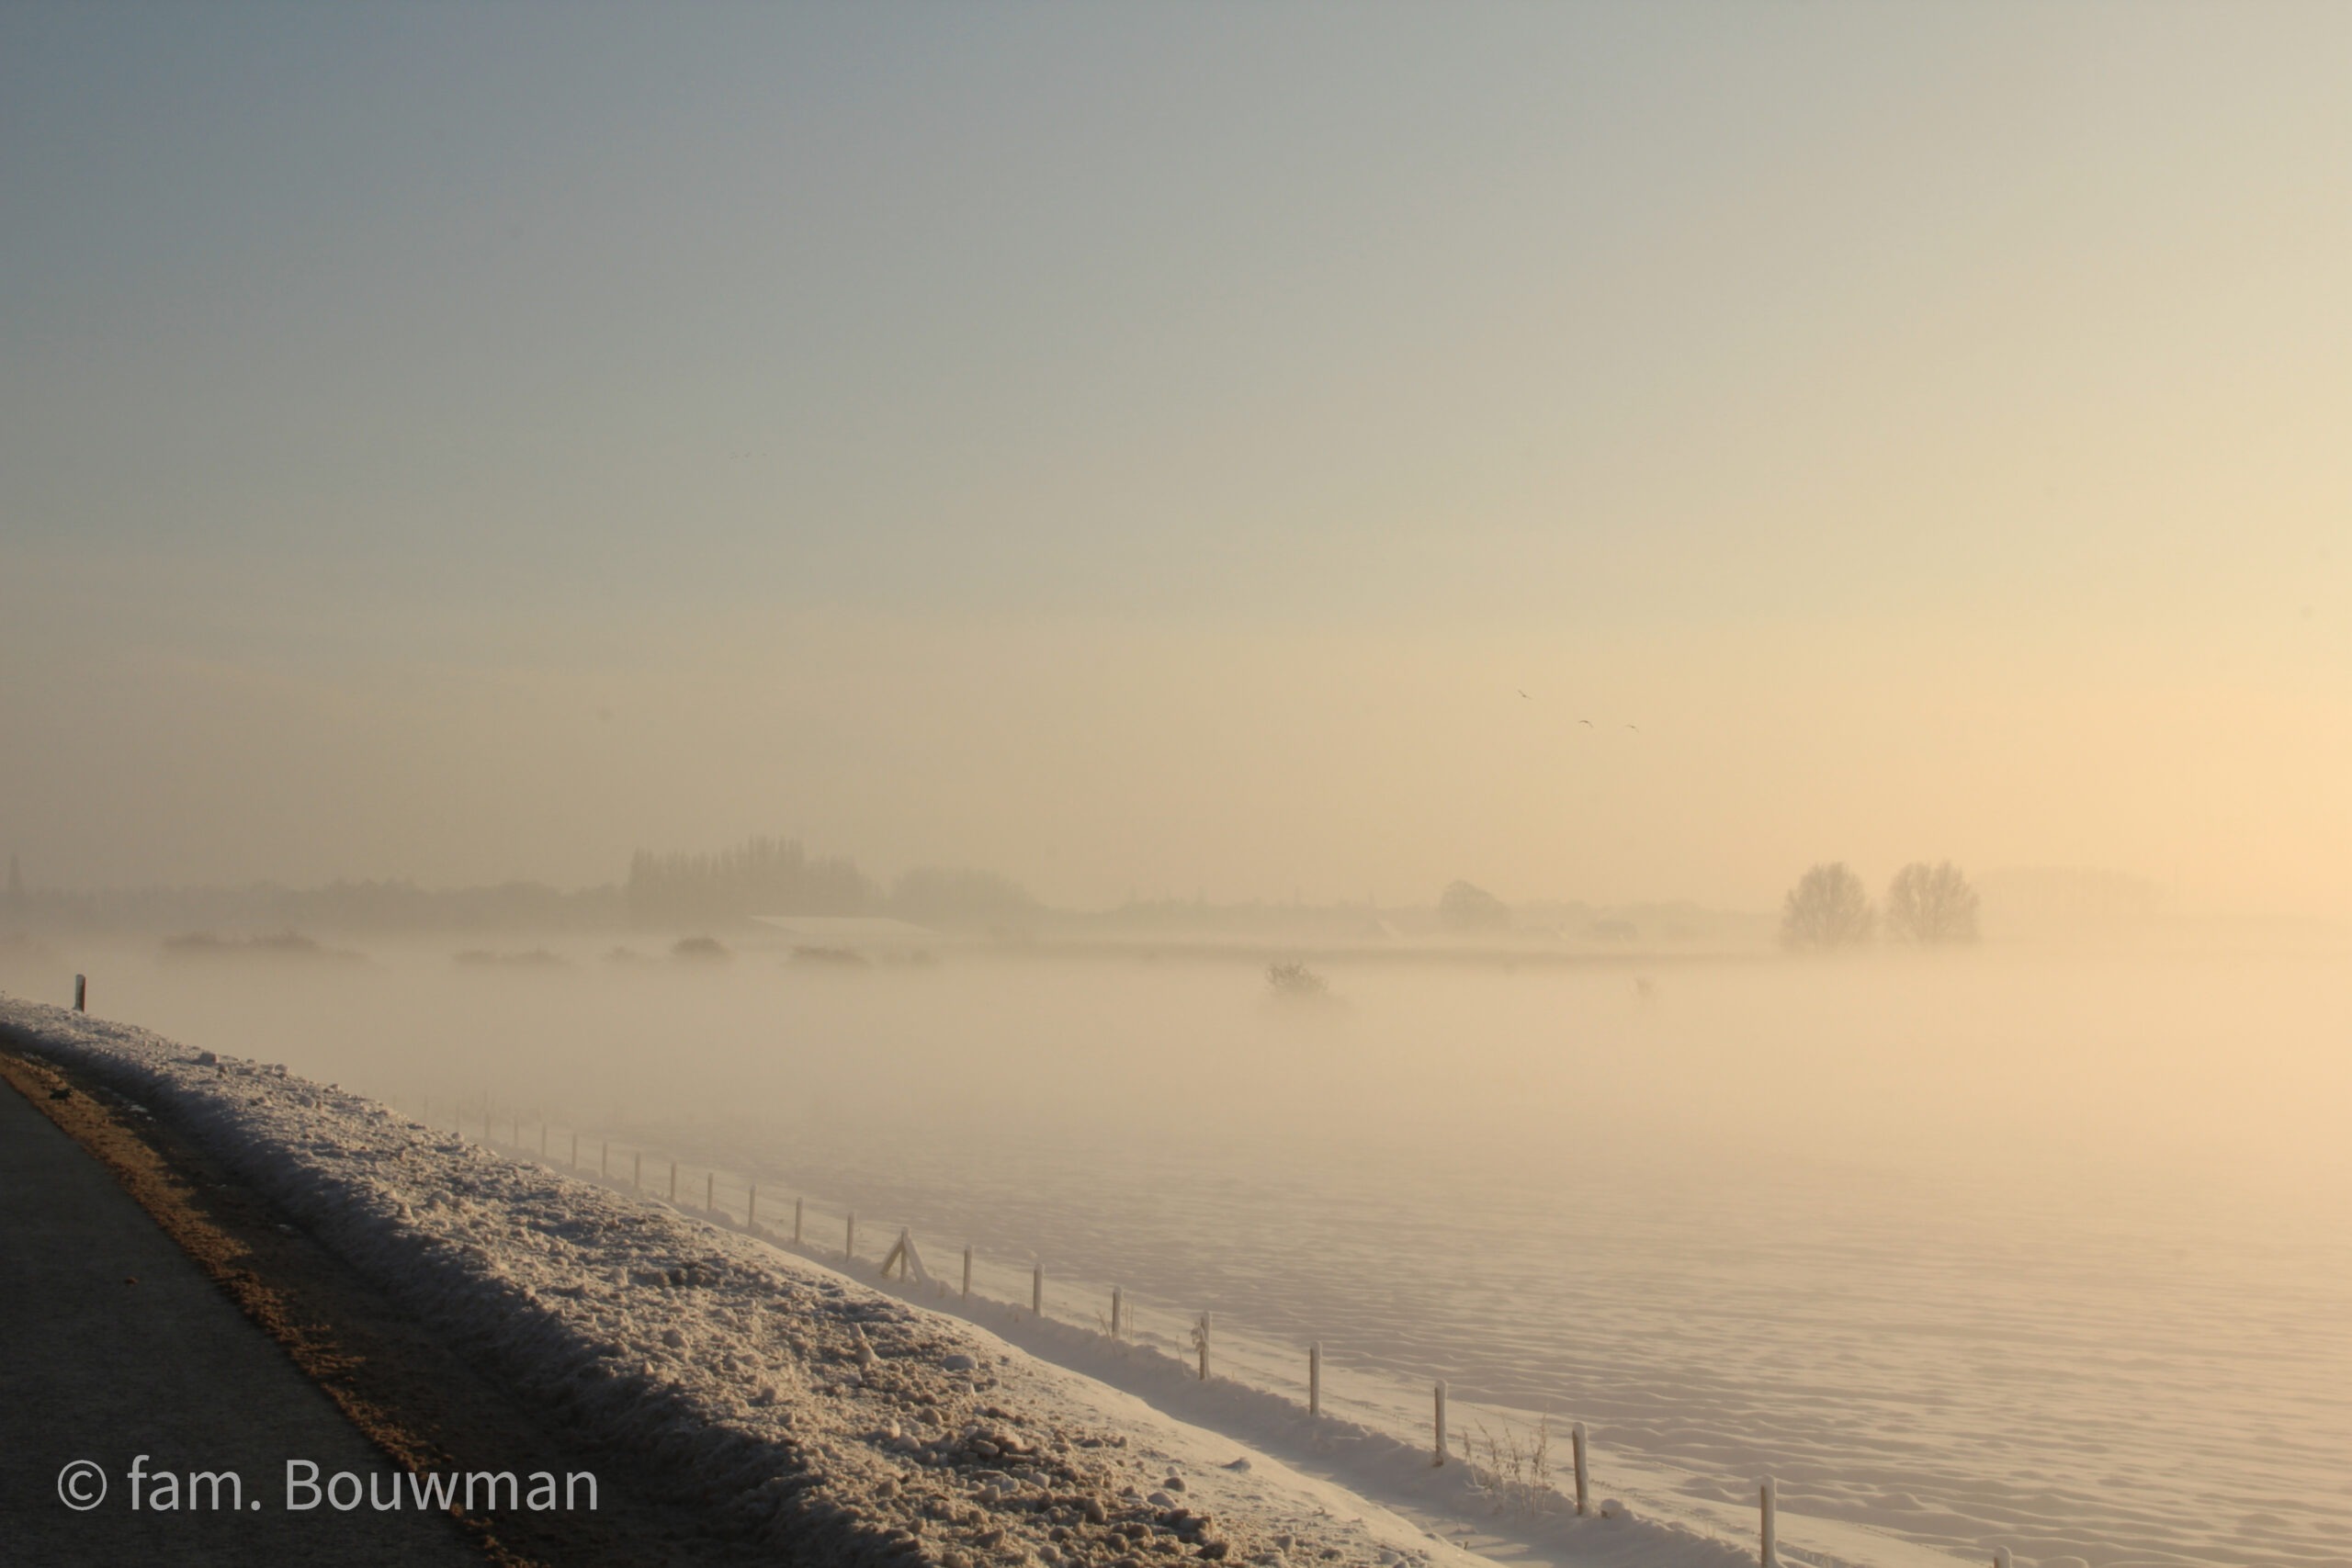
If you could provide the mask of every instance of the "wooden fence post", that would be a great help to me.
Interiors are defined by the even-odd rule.
[[[1120,1287],[1114,1286],[1111,1296],[1110,1334],[1114,1339],[1123,1338],[1123,1294]]]
[[[845,1258],[854,1258],[855,1224],[854,1213],[851,1210],[846,1216],[845,1226]]]
[[[74,1010],[79,1012],[86,1010],[86,975],[77,973],[74,977]]]
[[[539,1143],[539,1155],[543,1161],[547,1157],[548,1131],[548,1125],[543,1117],[542,1122],[541,1136]]]
[[[884,1279],[891,1278],[894,1272],[902,1281],[915,1279],[914,1269],[920,1266],[909,1228],[902,1226],[899,1235],[884,1258],[880,1272]]]
[[[1582,1517],[1587,1514],[1589,1500],[1589,1480],[1586,1429],[1582,1421],[1574,1423],[1571,1429],[1577,1515]]]
[[[571,1135],[571,1149],[570,1168],[576,1173],[579,1168],[579,1134],[575,1130]]]
[[[1033,1300],[1032,1303],[1033,1316],[1043,1317],[1043,1281],[1042,1262],[1033,1263]]]
[[[1440,1379],[1434,1384],[1434,1465],[1442,1466],[1448,1459],[1447,1423],[1446,1403],[1447,1399],[1447,1383]]]
[[[632,1192],[641,1192],[641,1179],[642,1150],[633,1153]]]
[[[1308,1350],[1308,1400],[1310,1416],[1316,1417],[1321,1416],[1322,1350],[1320,1341],[1311,1342]]]
[[[715,1197],[715,1172],[710,1172],[707,1174],[706,1191],[706,1213],[716,1213]]]
[[[747,1230],[756,1230],[756,1183],[750,1186],[748,1194],[746,1225]]]
[[[1760,1548],[1759,1560],[1761,1568],[1780,1568],[1777,1553],[1777,1524],[1776,1517],[1777,1490],[1774,1479],[1767,1475],[1759,1485],[1760,1524]]]
[[[796,1196],[794,1211],[793,1241],[796,1247],[803,1242],[803,1228],[804,1199]]]
[[[1211,1314],[1204,1310],[1197,1319],[1193,1336],[1198,1354],[1198,1381],[1206,1382],[1209,1375],[1210,1346],[1212,1325]]]
[[[963,1250],[962,1264],[962,1280],[961,1294],[963,1299],[968,1301],[971,1294],[973,1269],[973,1248],[968,1243]]]
[[[670,1171],[668,1193],[668,1201],[674,1205],[676,1199],[678,1164],[673,1158],[670,1163]]]
[[[600,1145],[600,1177],[609,1179],[609,1140],[603,1140]]]

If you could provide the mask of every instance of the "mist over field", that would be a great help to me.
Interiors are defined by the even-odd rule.
[[[1296,1398],[1298,1346],[1324,1341],[1338,1407],[1408,1431],[1427,1377],[1448,1376],[1464,1411],[1512,1431],[1548,1416],[1590,1423],[1610,1484],[1647,1506],[1732,1519],[1749,1473],[1778,1473],[1793,1517],[1862,1523],[1934,1546],[2031,1540],[2039,1562],[2302,1562],[2338,1550],[2346,1519],[2330,1478],[2348,1427],[2341,1379],[2352,1370],[2352,1169],[2341,1140],[2349,965],[2343,952],[2016,950],[1526,960],[1386,953],[1320,961],[1327,991],[1307,1003],[1272,989],[1261,964],[1150,947],[1048,953],[969,942],[919,962],[820,962],[748,935],[722,959],[671,959],[640,934],[624,962],[605,937],[502,932],[532,963],[459,963],[449,942],[376,942],[350,961],[257,953],[175,960],[161,947],[88,939],[74,946],[107,1010],[204,1047],[256,1055],[482,1136],[566,1164],[572,1148],[660,1193],[671,1160],[783,1215],[798,1197],[830,1245],[849,1211],[879,1240],[911,1226],[938,1267],[975,1245],[983,1292],[1024,1301],[1033,1260],[1053,1279],[1048,1313],[1090,1325],[1122,1284],[1131,1329],[1179,1348],[1187,1314],[1211,1308],[1238,1370]],[[2178,1429],[2151,1411],[2181,1412],[2197,1431],[2199,1488],[2174,1483]],[[2212,1511],[2213,1491],[2261,1497],[2256,1519]]]
[[[984,1285],[1009,1299],[1043,1266],[1063,1321],[1091,1324],[1114,1284],[1168,1343],[1213,1309],[1250,1377],[1289,1393],[1302,1343],[1328,1341],[1349,1410],[1405,1431],[1437,1376],[1510,1430],[1581,1418],[1635,1506],[1737,1523],[1769,1470],[1798,1517],[2025,1568],[2338,1563],[2352,1556],[2352,286],[2350,10],[2320,6],[1418,7],[113,8],[19,3],[0,23],[0,989],[93,1012],[351,1089],[528,1159],[581,1146],[978,1251]]]
[[[610,1124],[746,1118],[788,1131],[808,1124],[926,1136],[959,1122],[1102,1136],[1114,1146],[1289,1145],[1408,1150],[1431,1164],[1674,1145],[1681,1157],[1873,1158],[1983,1173],[2081,1165],[2155,1173],[2181,1163],[2222,1173],[2327,1168],[2348,1066],[2335,1045],[2347,1019],[2344,953],[1892,952],[1810,962],[1764,952],[1715,959],[1615,954],[1572,964],[1377,954],[1321,963],[1329,994],[1301,1004],[1269,988],[1261,964],[1152,947],[1042,954],[976,945],[930,963],[830,965],[770,945],[703,964],[570,933],[499,933],[503,949],[384,942],[311,953],[191,956],[175,947],[84,937],[62,949],[95,976],[105,1010],[212,1043],[246,1031],[243,1054],[283,1057],[401,1100],[470,1094]],[[70,966],[11,964],[11,988],[62,996]]]

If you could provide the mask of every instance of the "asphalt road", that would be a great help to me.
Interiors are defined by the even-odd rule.
[[[360,1568],[480,1568],[485,1558],[445,1516],[401,1510],[288,1509],[288,1461],[313,1461],[323,1482],[339,1472],[390,1481],[394,1469],[266,1334],[249,1321],[97,1161],[6,1083],[0,1083],[0,1565],[332,1563]],[[103,1502],[79,1512],[60,1498],[60,1472],[78,1460],[96,1466],[105,1479]],[[234,1506],[229,1486],[191,1488],[187,1477],[198,1472],[235,1473]],[[141,1454],[145,1472],[176,1479],[132,1483],[129,1472]],[[93,1477],[84,1474],[78,1495],[93,1495]],[[177,1508],[157,1508],[175,1492]]]

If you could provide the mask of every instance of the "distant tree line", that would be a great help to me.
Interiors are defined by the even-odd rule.
[[[631,919],[642,924],[666,924],[768,914],[841,916],[874,913],[881,902],[879,889],[845,856],[810,857],[797,840],[755,837],[738,847],[703,854],[639,851],[633,855],[624,892]]]
[[[1889,885],[1883,909],[1874,907],[1860,876],[1842,862],[1815,863],[1783,899],[1781,942],[1792,950],[1822,951],[1866,945],[1882,928],[1890,941],[1924,946],[1968,943],[1978,940],[1979,895],[1959,869],[1949,861],[1932,864],[1918,861],[1901,867]]]

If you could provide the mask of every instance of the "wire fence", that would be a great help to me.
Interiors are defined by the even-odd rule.
[[[910,1221],[858,1213],[852,1202],[823,1201],[707,1163],[688,1163],[642,1143],[555,1122],[544,1112],[481,1097],[425,1097],[422,1122],[503,1153],[522,1156],[627,1194],[664,1201],[681,1212],[895,1288],[915,1300],[1041,1326],[1052,1325],[1095,1335],[1118,1347],[1165,1355],[1204,1384],[1214,1380],[1289,1401],[1311,1420],[1348,1421],[1411,1443],[1410,1394],[1388,1374],[1336,1365],[1319,1339],[1299,1349],[1171,1303],[1139,1300],[1117,1284],[1053,1279],[1035,1256],[1016,1262],[964,1246],[944,1273],[923,1258]],[[1449,1385],[1430,1381],[1425,1431],[1431,1468],[1459,1465],[1473,1492],[1531,1511],[1608,1516],[1621,1509],[1613,1498],[1594,1502],[1589,1432],[1579,1420],[1560,1435],[1548,1416],[1482,1406],[1459,1422],[1449,1416]],[[1791,1562],[1780,1540],[1778,1483],[1769,1475],[1756,1483],[1758,1557],[1762,1568]],[[1559,1474],[1552,1446],[1556,1434],[1568,1438],[1567,1470]],[[2011,1568],[2011,1553],[2006,1546],[1992,1551],[1993,1568]]]

